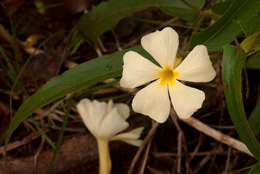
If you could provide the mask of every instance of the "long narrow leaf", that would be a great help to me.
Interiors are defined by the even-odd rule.
[[[96,83],[101,82],[109,78],[113,78],[121,76],[122,66],[122,57],[125,52],[129,50],[133,50],[138,52],[146,57],[150,58],[150,56],[139,46],[136,47],[123,51],[119,51],[113,54],[94,59],[92,60],[77,66],[65,72],[59,76],[53,78],[42,87],[33,95],[26,100],[19,108],[11,122],[8,130],[6,139],[6,143],[8,142],[12,134],[19,125],[35,111],[40,108],[56,100],[61,98],[67,94],[77,92],[84,89],[88,88]]]
[[[222,79],[225,91],[224,90],[228,111],[233,123],[238,133],[242,140],[247,146],[257,160],[260,160],[260,145],[258,141],[255,136],[253,131],[249,125],[245,112],[242,98],[241,77],[241,73],[246,60],[246,54],[234,46],[224,46],[224,52],[222,66]]]
[[[241,26],[241,23],[247,23],[252,20],[255,15],[259,12],[260,8],[260,1],[252,0],[233,0],[232,4],[229,7],[222,17],[217,20],[214,24],[208,27],[204,30],[198,33],[193,34],[191,42],[191,46],[192,48],[197,45],[199,44],[203,44],[207,46],[209,50],[214,51],[212,50],[217,50],[222,48],[222,46],[228,44],[233,41],[242,30]]]
[[[197,15],[194,10],[186,6],[182,1],[178,0],[119,0],[112,0],[105,2],[101,3],[83,16],[77,25],[80,31],[84,36],[86,38],[94,42],[102,33],[111,29],[123,18],[135,12],[147,9],[153,7],[166,9],[169,11],[175,11],[174,15],[178,17],[182,17],[190,19],[197,18],[190,15]],[[200,8],[201,8],[204,3],[204,0],[196,0],[196,2],[193,0],[187,0],[191,3]]]
[[[258,103],[256,105],[249,118],[249,123],[251,127],[254,131],[256,135],[260,134],[260,125],[259,127],[260,123],[260,101],[258,101]]]

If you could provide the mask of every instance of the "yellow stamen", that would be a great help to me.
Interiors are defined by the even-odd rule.
[[[174,71],[175,70],[171,67],[173,66],[168,65],[166,66],[161,70],[158,73],[158,74],[160,78],[160,85],[164,86],[164,85],[168,84],[172,86],[174,85],[175,81],[179,74],[178,72]]]

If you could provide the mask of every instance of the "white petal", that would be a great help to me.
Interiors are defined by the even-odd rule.
[[[128,105],[122,103],[118,103],[114,105],[116,106],[114,107],[116,107],[118,112],[125,121],[130,115],[130,111]]]
[[[134,129],[128,132],[122,133],[119,134],[113,137],[112,140],[116,140],[127,139],[137,139],[141,136],[142,130],[143,132],[144,127],[141,127]]]
[[[103,120],[104,116],[106,112],[107,104],[103,102],[94,101],[92,102],[88,99],[82,99],[77,106],[78,111],[85,125],[94,136],[97,136],[97,132],[102,120]]]
[[[166,121],[169,115],[170,109],[170,103],[169,99],[167,86],[161,86],[160,84],[160,80],[157,80],[146,87],[142,89],[138,92],[137,93],[133,100],[132,105],[134,111],[142,114],[147,115],[158,122],[162,123]]]
[[[172,103],[175,110],[177,114],[180,118],[185,119],[189,118],[195,112],[202,107],[203,102],[205,98],[205,95],[203,91],[184,85],[178,81],[176,80],[174,85],[173,86],[169,86],[169,90]]]
[[[123,87],[128,88],[134,88],[139,86],[156,79],[160,77],[158,77],[158,72],[160,68],[147,59],[143,57],[137,53],[132,51],[128,51],[130,52],[125,53],[123,57],[123,61],[124,61],[122,77],[120,81],[120,85]]]
[[[127,143],[132,145],[139,146],[142,144],[143,140],[137,139],[141,136],[142,130],[143,132],[144,127],[139,127],[141,128],[137,128],[132,130],[128,132],[119,134],[111,138],[111,140],[118,140],[123,141]]]
[[[118,112],[116,107],[114,107],[104,118],[99,128],[98,133],[99,138],[106,139],[107,139],[111,137],[125,129],[129,126],[128,122],[125,121]]]
[[[177,35],[176,31],[169,27],[167,27],[163,29],[164,30],[154,32],[144,36],[141,40],[141,44],[144,49],[149,53],[150,53],[155,60],[163,67],[167,65],[169,65],[173,66],[177,51],[179,42],[178,33]]]
[[[127,143],[138,147],[142,145],[143,141],[144,140],[136,139],[131,140],[133,139],[123,139],[122,141],[126,142]]]
[[[214,79],[216,75],[216,73],[213,67],[208,54],[207,48],[203,45],[198,45],[192,50],[184,60],[184,61],[174,70],[179,72],[179,75],[177,79],[186,81],[195,82],[208,82]]]

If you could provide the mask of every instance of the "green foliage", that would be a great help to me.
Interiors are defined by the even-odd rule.
[[[259,52],[255,54],[251,56],[250,56],[247,62],[246,66],[251,69],[260,69],[260,52]]]
[[[233,0],[232,4],[229,7],[225,12],[223,16],[217,20],[214,24],[208,27],[202,31],[198,33],[194,33],[192,37],[191,44],[191,48],[199,44],[203,44],[207,46],[209,50],[214,51],[212,50],[217,50],[221,49],[224,45],[228,44],[233,41],[236,37],[242,30],[241,25],[242,23],[246,23],[251,20],[253,20],[253,17],[259,12],[260,8],[260,1],[250,0],[244,1],[246,0]]]
[[[139,46],[133,48],[118,52],[98,58],[94,59],[90,61],[77,66],[65,72],[59,76],[53,78],[39,89],[35,94],[30,97],[20,106],[18,110],[15,114],[12,120],[8,130],[6,139],[6,143],[9,141],[10,137],[17,127],[36,110],[64,96],[69,93],[74,93],[84,89],[86,89],[95,84],[103,81],[109,78],[115,78],[121,76],[122,66],[122,57],[125,52],[131,50],[138,52],[144,56],[149,58],[150,56]]]
[[[246,36],[249,36],[256,32],[259,32],[260,30],[260,21],[259,23],[260,15],[259,10],[258,8],[258,12],[254,14],[251,15],[254,15],[247,20],[238,20],[238,22],[243,32]],[[259,7],[259,4],[258,5]]]
[[[222,78],[225,90],[225,96],[228,110],[233,123],[238,133],[242,140],[253,154],[257,160],[260,160],[260,145],[253,133],[260,134],[259,126],[260,122],[259,116],[260,110],[259,101],[257,104],[248,121],[245,112],[242,99],[241,73],[246,61],[246,67],[254,69],[260,69],[260,44],[259,39],[260,25],[259,21],[260,15],[260,1],[256,0],[229,0],[215,4],[207,11],[222,15],[219,17],[215,15],[216,22],[203,30],[199,26],[207,23],[203,23],[204,17],[213,17],[211,16],[204,16],[200,9],[204,6],[205,0],[188,0],[184,1],[178,0],[111,0],[101,3],[85,14],[81,18],[77,25],[77,29],[74,34],[76,39],[69,47],[71,56],[75,54],[84,42],[83,38],[78,36],[78,30],[82,33],[85,39],[94,42],[103,33],[115,27],[120,20],[136,12],[152,8],[156,8],[171,16],[177,17],[189,22],[197,23],[195,29],[202,32],[193,33],[190,44],[191,48],[199,44],[203,44],[207,46],[210,51],[221,50],[223,46],[228,44],[235,40],[238,35],[247,37],[240,45],[243,51],[234,46],[225,46],[224,51],[222,69]],[[123,55],[126,51],[133,50],[150,59],[153,59],[139,46],[122,51],[119,51],[112,54],[97,58],[77,66],[50,80],[20,106],[13,118],[7,133],[6,142],[8,142],[12,134],[21,123],[30,116],[38,109],[59,99],[70,93],[79,98],[90,95],[94,91],[108,87],[114,83],[91,87],[96,84],[110,78],[116,78],[120,76],[122,71],[122,59]],[[13,50],[15,54],[15,66],[13,66],[5,52],[0,46],[0,53],[4,59],[0,61],[0,65],[4,71],[9,70],[9,74],[13,83],[11,93],[13,92],[15,87],[20,87],[20,77],[31,57],[28,58],[26,63],[22,66],[18,64],[18,47],[16,43],[16,27],[12,25],[12,31],[14,38],[14,43]],[[57,145],[43,133],[49,143],[55,151],[53,158],[54,161],[58,148],[62,141],[63,132],[67,122],[67,114],[63,125]],[[259,173],[259,162],[250,170],[249,174]],[[160,21],[152,20],[142,20],[145,22],[161,25]],[[128,94],[120,94],[109,98],[119,98]],[[182,23],[168,25],[187,25]],[[247,63],[245,58],[250,55]],[[40,129],[37,125],[33,123],[39,131]],[[53,164],[50,164],[50,172]],[[239,38],[237,43],[242,39]],[[8,68],[4,68],[6,64]]]
[[[194,11],[196,10],[192,9],[185,4],[181,1],[175,1],[173,2],[177,5],[174,7],[161,7],[160,9],[165,13],[169,15],[169,16],[178,17],[184,20],[191,22],[197,22],[197,19],[198,21],[200,15],[199,11]],[[202,8],[205,2],[204,0],[189,0],[186,2],[188,2],[194,6],[199,9]]]
[[[249,174],[259,174],[260,172],[260,164],[258,161],[258,163],[254,165],[248,173]]]
[[[225,1],[218,2],[215,4],[211,6],[213,7],[211,7],[213,12],[217,14],[222,14],[220,15],[224,14],[224,12],[228,9],[232,2],[232,0],[227,0]]]
[[[249,125],[245,112],[242,97],[241,78],[241,74],[246,58],[246,54],[234,46],[224,46],[224,52],[222,66],[222,81],[223,81],[225,97],[228,110],[233,123],[239,135],[242,140],[247,146],[257,160],[260,160],[260,145],[258,141],[255,136],[253,131]]]
[[[103,33],[111,29],[123,18],[135,12],[143,10],[154,7],[160,8],[165,11],[169,14],[188,20],[193,20],[198,14],[191,9],[184,5],[181,1],[165,0],[119,0],[121,1],[115,0],[111,0],[109,1],[100,3],[97,7],[93,8],[90,12],[86,13],[81,19],[78,24],[78,28],[85,38],[92,41],[96,41],[97,37]],[[190,0],[192,3],[198,7],[202,7],[204,0],[197,0],[194,3]]]
[[[260,32],[257,32],[249,36],[245,39],[243,41],[240,46],[241,46],[241,47],[246,53],[251,52],[255,52],[259,50],[260,50]]]
[[[256,135],[260,134],[260,125],[259,127],[260,123],[260,101],[258,101],[258,103],[256,105],[249,118],[249,123],[251,127],[254,131]]]

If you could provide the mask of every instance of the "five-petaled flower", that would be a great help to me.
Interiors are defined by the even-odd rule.
[[[111,170],[111,163],[109,151],[109,141],[119,140],[136,146],[140,146],[144,140],[140,140],[139,138],[143,130],[143,127],[137,128],[127,132],[122,133],[121,132],[129,127],[129,123],[126,120],[129,116],[130,113],[128,105],[121,103],[114,104],[111,99],[108,103],[103,102],[99,102],[95,100],[91,101],[88,99],[83,99],[77,106],[78,111],[84,123],[89,130],[95,137],[97,141],[99,153],[99,174],[109,174]]]
[[[170,99],[175,110],[178,116],[184,119],[188,118],[201,107],[205,97],[204,92],[200,90],[184,85],[179,81],[200,82],[208,82],[214,79],[216,75],[216,73],[213,67],[208,54],[207,49],[204,45],[199,45],[194,48],[181,63],[175,69],[174,64],[179,42],[178,35],[174,29],[167,27],[160,31],[156,31],[142,37],[141,42],[142,47],[155,59],[160,66],[154,64],[134,51],[130,51],[124,54],[123,59],[124,64],[122,77],[120,81],[120,86],[127,88],[134,88],[145,84],[151,82],[149,85],[137,92],[132,102],[133,111],[149,116],[156,121],[161,123],[166,121],[170,112]]]

